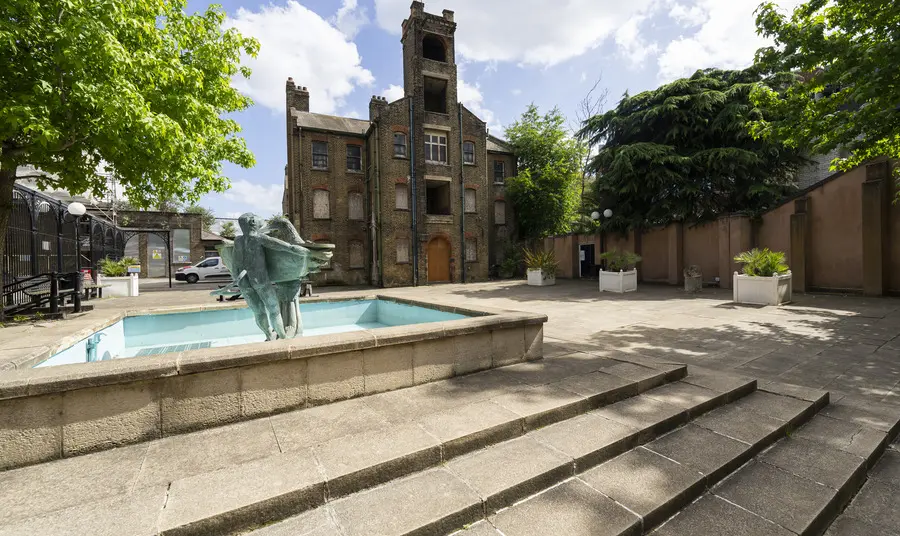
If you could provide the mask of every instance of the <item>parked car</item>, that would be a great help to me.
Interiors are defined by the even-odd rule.
[[[222,261],[220,257],[210,257],[194,265],[177,269],[175,276],[176,281],[185,281],[188,283],[196,283],[201,280],[222,279],[230,279],[232,276]]]

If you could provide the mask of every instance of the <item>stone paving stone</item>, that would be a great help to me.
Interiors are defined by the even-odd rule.
[[[689,371],[689,374],[681,381],[707,388],[720,393],[730,393],[733,391],[739,391],[728,396],[726,400],[731,401],[747,393],[743,389],[751,390],[756,388],[756,380],[752,378],[731,373],[716,371],[707,368],[692,366]]]
[[[7,471],[0,473],[0,526],[23,518],[32,517],[84,503],[90,503],[106,497],[130,492],[138,475],[147,449],[147,445],[136,445],[98,453]]]
[[[754,461],[741,469],[713,490],[715,494],[799,534],[806,534],[809,529],[817,525],[823,512],[827,509],[835,493],[833,489],[790,474],[767,464]]]
[[[895,487],[876,480],[870,480],[863,487],[844,512],[845,516],[852,517],[873,524],[885,527],[887,530],[900,531],[900,487]]]
[[[638,447],[578,476],[587,484],[642,517],[645,530],[659,523],[679,510],[704,489],[703,476],[696,470],[668,459],[642,447]]]
[[[672,429],[687,420],[687,413],[681,408],[640,395],[605,407],[593,412],[600,416],[640,430],[639,442],[643,441]]]
[[[652,536],[726,536],[794,536],[791,532],[763,518],[713,495],[706,495],[698,501],[692,504],[653,532]]]
[[[547,487],[573,474],[573,467],[571,459],[539,443],[530,437],[526,436],[508,441],[452,460],[446,464],[447,468],[474,489],[484,501],[486,511],[491,512],[511,504],[520,499]]]
[[[489,522],[485,520],[474,524],[460,531],[452,533],[452,536],[504,536],[496,530]]]
[[[756,391],[734,402],[734,406],[748,409],[784,421],[799,422],[812,415],[814,408],[812,403],[803,400],[761,391]]]
[[[600,407],[638,394],[638,384],[629,380],[601,372],[593,372],[570,377],[553,384],[552,385],[577,394],[587,398],[590,407]]]
[[[818,414],[812,420],[794,432],[791,437],[812,440],[836,449],[851,453],[866,459],[870,465],[874,462],[880,447],[886,440],[887,434],[883,432],[850,422],[831,418]]]
[[[858,489],[865,477],[865,459],[856,455],[823,446],[819,443],[798,438],[790,437],[779,442],[772,448],[759,457],[760,461],[773,465],[790,473],[825,485],[838,490],[849,483],[854,491]]]
[[[742,464],[750,454],[750,447],[745,443],[716,433],[712,431],[693,424],[689,424],[645,445],[650,450],[672,459],[682,464],[693,468],[708,477],[708,482],[716,482]]]
[[[214,471],[226,467],[277,454],[281,452],[268,419],[261,419],[165,438],[150,443],[146,459],[135,487],[155,486],[201,473]]]
[[[517,381],[535,386],[556,382],[568,377],[590,372],[591,364],[561,357],[556,359],[534,361],[498,368],[497,371],[510,376]]]
[[[158,486],[106,498],[39,516],[0,525],[0,536],[35,536],[39,535],[72,536],[88,535],[93,536],[157,536],[157,519],[166,499],[166,486]]]
[[[576,416],[588,409],[587,399],[582,396],[551,385],[543,385],[528,388],[495,397],[492,401],[524,418],[526,429],[533,429]]]
[[[900,410],[895,406],[891,405],[868,402],[861,406],[838,402],[829,405],[822,409],[821,413],[830,417],[855,423],[889,433],[896,431],[900,422]]]
[[[781,429],[785,423],[775,418],[757,413],[746,408],[737,407],[732,404],[715,410],[694,420],[694,424],[711,430],[717,433],[754,445],[781,434]]]
[[[787,383],[768,381],[763,381],[758,383],[758,389],[762,391],[795,398],[809,402],[814,402],[819,403],[823,402],[827,403],[828,391]]]
[[[898,533],[889,530],[882,526],[878,526],[844,515],[840,515],[825,534],[826,536],[897,536]]]
[[[600,493],[594,490],[578,479],[573,479],[546,491],[499,513],[490,520],[505,536],[561,535],[572,536],[638,536],[641,532],[640,519]]]
[[[284,518],[296,512],[324,504],[325,484],[311,450],[307,450],[278,455],[172,482],[168,494],[168,499],[159,521],[161,532],[170,531],[213,534],[220,534]]]
[[[482,517],[481,499],[461,481],[444,469],[435,469],[403,479],[392,482],[384,486],[339,500],[331,504],[335,517],[347,536],[364,536],[402,534],[446,534]]]
[[[646,397],[688,410],[689,416],[702,414],[717,405],[723,397],[721,394],[709,389],[680,381],[661,386],[644,393]]]
[[[892,449],[887,449],[883,455],[869,475],[869,478],[891,485],[900,487],[900,453]]]
[[[440,442],[415,424],[391,426],[336,439],[313,448],[328,480],[328,494],[330,498],[339,497],[439,464],[441,460]]]
[[[423,417],[418,421],[426,431],[438,438],[443,443],[443,456],[444,460],[493,444],[522,435],[524,431],[524,421],[522,417],[490,401],[485,401],[462,406],[438,413],[434,413]]]
[[[302,514],[248,533],[248,536],[341,536],[339,530],[329,516],[328,511],[328,506],[323,506]]]
[[[529,436],[561,452],[575,460],[575,471],[580,472],[637,446],[638,430],[628,426],[599,416],[593,413],[589,413],[530,432]]]
[[[665,372],[655,369],[627,362],[620,362],[600,369],[601,372],[621,377],[638,383],[638,390],[643,391],[659,385],[665,382]]]
[[[388,422],[382,414],[372,409],[362,400],[350,400],[277,415],[271,417],[271,424],[280,447],[284,451],[298,450],[337,438],[385,426]],[[373,397],[365,397],[367,401]]]

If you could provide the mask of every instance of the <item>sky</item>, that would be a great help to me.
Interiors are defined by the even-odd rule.
[[[761,0],[426,0],[425,12],[440,14],[443,9],[455,10],[459,100],[488,123],[491,133],[503,137],[503,127],[510,124],[533,102],[543,111],[558,106],[574,127],[577,105],[599,80],[598,89],[607,91],[606,108],[614,107],[626,91],[633,95],[707,67],[742,68],[751,65],[756,48],[769,44],[755,33],[754,12]],[[286,158],[284,82],[289,77],[310,90],[312,112],[366,118],[371,95],[380,95],[392,100],[402,97],[401,23],[409,14],[410,0],[277,0],[270,3],[247,0],[225,0],[221,3],[228,14],[227,25],[261,42],[258,57],[244,59],[253,72],[249,79],[236,78],[233,85],[253,99],[256,105],[234,117],[243,126],[243,134],[258,163],[248,170],[226,163],[225,172],[233,184],[227,193],[205,195],[201,203],[221,217],[233,218],[248,210],[264,216],[280,213]],[[205,10],[211,2],[194,0],[187,5],[190,11]],[[779,0],[783,10],[791,10],[799,0]]]

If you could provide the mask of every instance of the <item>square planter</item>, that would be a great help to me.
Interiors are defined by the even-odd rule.
[[[98,277],[98,283],[106,287],[105,291],[105,295],[109,297],[134,297],[139,295],[139,280],[136,273],[125,277],[112,277],[102,276]]]
[[[692,293],[699,292],[702,288],[702,275],[695,276],[685,276],[684,285],[684,291]]]
[[[530,286],[550,286],[555,285],[555,274],[544,274],[543,270],[537,269],[538,270],[528,269],[527,272],[527,284]]]
[[[792,275],[789,270],[787,273],[768,277],[759,277],[743,275],[735,272],[733,278],[733,301],[737,303],[760,305],[778,305],[790,302],[792,293]]]
[[[615,272],[600,270],[599,275],[599,288],[602,293],[604,291],[622,293],[636,291],[637,289],[637,269],[627,271],[623,271]]]

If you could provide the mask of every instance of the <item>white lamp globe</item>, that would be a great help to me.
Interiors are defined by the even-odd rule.
[[[70,215],[78,217],[84,215],[86,212],[86,207],[82,203],[78,202],[73,202],[68,205],[67,210]]]
[[[591,213],[591,219],[595,221],[600,219],[600,213],[596,211],[595,211]]]
[[[613,213],[611,209],[605,209],[603,213],[603,216],[608,219],[612,217]]]

